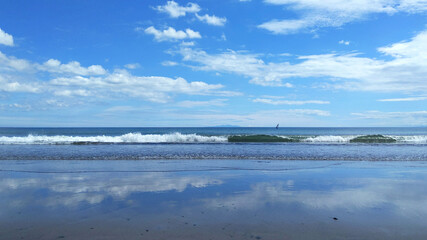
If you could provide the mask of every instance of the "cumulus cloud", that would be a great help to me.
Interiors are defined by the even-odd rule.
[[[14,46],[14,43],[13,36],[5,32],[0,28],[0,44],[8,46]]]
[[[210,25],[219,26],[224,26],[226,22],[227,21],[225,17],[217,17],[214,15],[211,16],[207,14],[203,15],[203,16],[196,14],[197,19]]]
[[[427,93],[427,31],[423,31],[408,41],[401,42],[378,48],[379,53],[392,57],[386,61],[375,58],[362,57],[359,53],[310,55],[296,57],[297,63],[285,62],[264,62],[260,55],[243,52],[228,51],[218,54],[209,54],[203,51],[189,48],[182,48],[178,51],[183,57],[184,61],[194,62],[193,68],[197,70],[233,73],[251,78],[250,82],[256,84],[264,86],[286,86],[291,88],[292,84],[282,82],[290,78],[320,78],[322,82],[321,87],[330,88],[363,91],[401,92],[405,93],[412,92]]]
[[[179,30],[178,31],[171,27],[167,27],[169,28],[163,30],[159,30],[155,28],[152,25],[143,31],[147,34],[149,34],[153,35],[156,41],[173,41],[187,39],[194,39],[201,38],[201,37],[200,33],[192,30],[188,28],[185,31]]]
[[[33,67],[33,65],[28,61],[23,59],[19,59],[12,56],[7,56],[1,52],[0,53],[0,70],[9,72],[12,71],[28,71],[32,69]]]
[[[139,97],[149,101],[155,102],[164,103],[170,100],[168,93],[177,93],[193,95],[215,95],[215,91],[213,91],[224,87],[220,84],[208,84],[204,82],[189,82],[182,78],[177,78],[175,79],[166,77],[154,76],[135,76],[124,70],[117,70],[103,77],[84,77],[80,76],[70,77],[64,77],[56,78],[50,81],[50,84],[59,87],[76,88],[85,89],[88,91],[101,93],[106,92],[128,95],[135,97]],[[106,94],[97,94],[101,96]]]
[[[257,27],[265,29],[275,34],[290,34],[302,31],[312,31],[324,27],[339,27],[345,24],[353,21],[362,20],[368,17],[372,14],[377,14],[384,13],[389,15],[399,12],[414,13],[418,13],[427,11],[427,2],[424,0],[327,0],[323,1],[307,0],[264,0],[265,3],[275,5],[282,5],[289,9],[300,13],[301,18],[297,19],[275,19],[261,24]]]
[[[167,13],[170,17],[175,18],[181,17],[182,16],[186,16],[187,13],[196,13],[200,11],[201,9],[199,5],[194,3],[189,2],[186,6],[181,6],[177,3],[174,1],[169,1],[164,5],[163,5],[155,7],[156,10],[160,12]]]
[[[62,64],[59,60],[51,59],[41,64],[32,62],[22,59],[6,56],[0,52],[0,91],[12,92],[50,93],[56,96],[69,97],[73,97],[77,96],[81,97],[96,96],[101,98],[106,97],[118,97],[129,96],[143,99],[149,101],[162,103],[167,102],[171,99],[171,94],[202,95],[229,96],[241,95],[241,93],[221,90],[225,87],[220,84],[210,84],[200,81],[194,81],[190,82],[180,77],[174,78],[159,76],[136,76],[123,69],[117,69],[111,73],[107,71],[100,65],[92,65],[88,67],[81,66],[79,62],[75,61],[66,64]]]
[[[36,93],[40,91],[40,87],[36,84],[22,83],[12,80],[8,80],[3,76],[0,73],[0,91],[9,92],[23,92]]]
[[[98,65],[92,65],[86,68],[81,66],[79,62],[75,61],[72,61],[66,64],[62,64],[59,60],[54,59],[50,59],[38,67],[41,70],[53,73],[69,74],[80,75],[103,75],[107,73],[105,69],[102,66]]]

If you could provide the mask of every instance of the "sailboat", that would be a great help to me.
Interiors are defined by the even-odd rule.
[[[277,124],[276,127],[277,130],[279,128],[279,124]]]

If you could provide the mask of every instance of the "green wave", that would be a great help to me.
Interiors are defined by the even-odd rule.
[[[236,135],[232,136],[229,136],[228,138],[228,142],[298,142],[298,140],[297,139],[285,138],[276,136],[268,135]]]
[[[389,137],[381,135],[363,135],[365,136],[361,136],[351,139],[350,142],[353,143],[392,143],[396,142],[396,139]]]

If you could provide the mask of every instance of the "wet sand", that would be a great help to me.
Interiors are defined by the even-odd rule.
[[[303,161],[195,160],[139,161],[0,161],[0,239],[245,239],[427,239],[427,230],[425,222],[427,215],[427,164],[423,162],[367,162]]]

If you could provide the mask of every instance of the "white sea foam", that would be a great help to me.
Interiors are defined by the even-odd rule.
[[[330,135],[328,136],[318,136],[310,137],[300,140],[304,142],[308,142],[323,143],[321,142],[328,143],[343,143],[350,142],[350,140],[358,136],[342,136]]]
[[[228,136],[204,136],[196,134],[184,134],[180,133],[160,134],[127,133],[119,136],[107,136],[103,135],[95,136],[77,136],[55,135],[54,136],[40,135],[16,136],[12,137],[0,136],[0,144],[62,144],[85,143],[89,144],[106,143],[129,143],[127,144],[138,143],[223,143],[228,142]],[[297,136],[281,136],[281,137],[293,139],[297,139],[301,142],[314,143],[349,143],[351,139],[355,138],[362,135],[326,135],[322,136],[313,136],[307,137]],[[386,136],[396,139],[397,143],[416,144],[427,144],[427,135],[413,135],[411,136]]]
[[[414,135],[410,136],[389,136],[397,140],[397,142],[410,143],[417,143],[421,144],[423,143],[427,143],[427,135]]]
[[[203,136],[195,134],[183,134],[179,133],[163,134],[151,134],[131,133],[130,133],[119,136],[74,136],[58,135],[52,136],[40,135],[30,135],[22,137],[0,137],[0,144],[61,144],[84,143],[214,143],[227,142],[227,137],[223,136]]]

